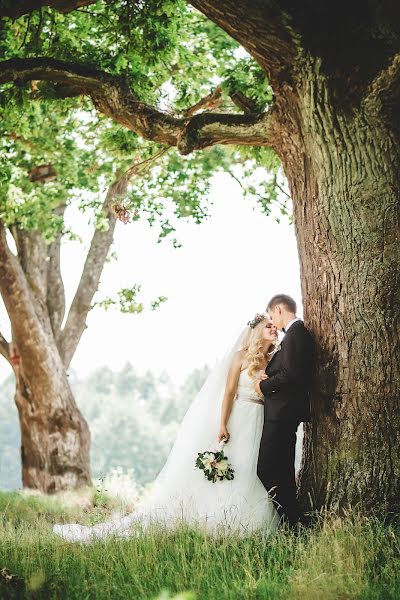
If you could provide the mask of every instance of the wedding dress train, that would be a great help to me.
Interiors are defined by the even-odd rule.
[[[235,471],[233,481],[224,480],[213,483],[205,478],[203,471],[195,467],[196,454],[210,449],[216,440],[223,387],[220,386],[219,396],[209,403],[207,413],[204,401],[195,403],[182,423],[175,443],[166,464],[155,481],[148,495],[142,498],[133,512],[124,517],[120,517],[89,527],[76,524],[54,525],[53,531],[67,541],[86,542],[114,535],[118,537],[132,537],[136,535],[134,525],[138,524],[141,530],[152,523],[159,523],[172,529],[182,523],[195,526],[213,535],[234,533],[244,535],[259,530],[267,534],[275,530],[279,522],[278,512],[257,475],[257,463],[264,416],[263,402],[255,393],[247,370],[243,370],[240,375],[237,391],[228,424],[230,439],[223,449]],[[202,392],[206,394],[216,389],[212,379]],[[219,371],[218,380],[223,375]]]

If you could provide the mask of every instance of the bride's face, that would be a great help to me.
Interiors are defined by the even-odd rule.
[[[277,336],[277,330],[275,326],[270,322],[265,320],[264,324],[263,337],[266,341],[272,342],[276,340]]]

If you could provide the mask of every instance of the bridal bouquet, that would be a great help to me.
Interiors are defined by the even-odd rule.
[[[230,480],[234,479],[234,470],[228,460],[222,449],[224,441],[224,439],[219,450],[212,450],[199,453],[196,461],[195,466],[203,471],[206,478],[214,483],[218,480]]]

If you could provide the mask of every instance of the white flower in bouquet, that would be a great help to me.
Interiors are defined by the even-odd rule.
[[[227,459],[223,459],[215,463],[215,468],[219,471],[224,472],[228,469],[229,465],[228,461]]]
[[[203,456],[203,461],[204,469],[210,471],[213,469],[215,461],[215,454],[211,452],[205,452]]]

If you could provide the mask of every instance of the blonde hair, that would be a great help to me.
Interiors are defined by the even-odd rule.
[[[262,364],[265,358],[263,353],[264,339],[263,335],[265,324],[270,321],[266,317],[253,328],[250,328],[249,334],[247,335],[242,349],[244,352],[244,362],[246,362],[248,373],[251,379],[255,379],[256,372],[260,370]]]

